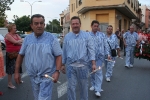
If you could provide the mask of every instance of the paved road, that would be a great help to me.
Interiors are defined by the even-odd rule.
[[[105,91],[101,92],[101,95],[103,95],[99,98],[95,97],[94,93],[93,91],[89,91],[89,100],[150,100],[150,62],[146,60],[140,59],[142,60],[135,59],[135,63],[134,68],[130,69],[125,68],[124,65],[124,60],[118,59],[117,57],[115,68],[114,66],[114,71],[113,76],[111,80],[111,82],[106,82],[104,78],[102,89]],[[33,100],[33,96],[32,92],[29,78],[26,73],[25,68],[23,63],[23,70],[24,72],[22,78],[25,82],[22,84],[18,86],[18,84],[17,86],[13,80],[13,82],[17,87],[18,88],[14,90],[7,88],[7,76],[6,76],[2,79],[0,79],[0,91],[1,91],[5,92],[3,96],[0,96],[0,100]],[[60,84],[55,84],[53,89],[53,93],[52,100],[67,100],[67,94],[64,94],[64,95],[59,98],[58,97],[58,93],[57,91],[58,87],[63,87],[65,90],[66,77],[66,76],[62,74],[61,73],[59,81],[63,82],[62,83],[60,86]],[[77,100],[79,100],[79,88],[77,88]],[[105,73],[105,68],[103,68],[103,72]],[[61,93],[65,93],[65,91],[64,89]],[[64,85],[65,86],[62,86],[63,83]]]

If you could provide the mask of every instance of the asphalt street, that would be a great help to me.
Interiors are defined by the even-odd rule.
[[[124,67],[125,63],[124,64],[124,60],[117,58],[113,73],[113,77],[111,78],[111,82],[106,82],[104,77],[102,88],[105,91],[101,92],[101,97],[99,97],[99,98],[95,96],[94,91],[91,91],[89,90],[89,100],[150,100],[150,61],[149,61],[142,59],[135,59],[135,62],[134,67],[129,69]],[[33,96],[32,89],[28,75],[26,73],[25,67],[23,62],[23,70],[22,79],[24,82],[24,83],[20,85],[16,85],[13,79],[13,84],[18,88],[14,89],[9,89],[7,86],[7,74],[4,78],[0,79],[0,91],[3,91],[4,95],[2,96],[0,96],[0,100],[34,100]],[[67,100],[66,85],[67,84],[66,75],[65,75],[61,73],[60,75],[59,82],[60,80],[61,84],[54,84],[53,91],[52,100]],[[76,90],[77,96],[77,100],[79,100],[80,95],[80,91],[78,87],[78,85]],[[103,68],[103,74],[105,74],[105,68]],[[90,78],[89,80],[89,87],[90,89],[91,84],[90,86]],[[4,55],[4,59],[5,57],[5,51],[3,51]]]

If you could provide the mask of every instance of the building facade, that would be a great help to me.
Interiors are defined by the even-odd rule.
[[[69,7],[66,7],[68,8],[63,11],[62,12],[60,15],[60,26],[64,27],[63,28],[63,35],[67,34],[70,30],[70,11]]]
[[[140,6],[142,13],[142,20],[140,20],[144,23],[144,27],[143,25],[142,30],[146,31],[149,30],[150,30],[150,6],[143,5],[141,6]]]
[[[118,27],[120,30],[123,29],[127,30],[132,23],[132,22],[137,23],[139,20],[140,22],[139,13],[140,10],[139,7],[140,4],[139,4],[138,0],[70,0],[70,17],[75,16],[79,16],[81,19],[82,24],[81,25],[81,29],[84,30],[89,30],[90,32],[91,28],[90,25],[93,20],[97,20],[100,22],[100,26],[99,26],[102,32],[106,32],[107,27],[108,25],[112,25],[114,30],[113,29],[114,33]]]

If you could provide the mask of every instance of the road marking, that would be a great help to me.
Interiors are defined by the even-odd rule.
[[[66,82],[61,85],[57,87],[58,97],[59,98],[63,96],[63,95],[67,93],[67,88],[68,82]]]

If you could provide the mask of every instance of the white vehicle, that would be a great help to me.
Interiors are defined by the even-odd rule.
[[[1,45],[1,49],[4,50],[6,46],[5,43],[4,37],[0,34],[0,39]]]

